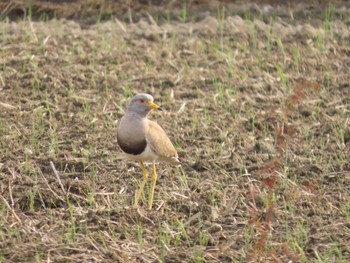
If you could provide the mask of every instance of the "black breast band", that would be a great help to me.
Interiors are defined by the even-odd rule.
[[[131,144],[124,143],[120,140],[119,139],[117,140],[120,147],[125,153],[134,155],[138,155],[142,153],[145,149],[147,145],[147,144],[146,140],[134,142]]]

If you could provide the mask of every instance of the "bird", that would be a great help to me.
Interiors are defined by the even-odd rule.
[[[151,110],[158,110],[162,111],[161,107],[155,103],[152,95],[145,93],[139,93],[132,98],[128,106],[125,114],[120,120],[117,130],[117,141],[120,148],[125,153],[127,158],[139,162],[143,173],[143,180],[138,191],[135,194],[135,206],[137,206],[145,185],[148,180],[148,173],[145,167],[145,162],[151,162],[153,169],[151,191],[149,199],[149,209],[152,209],[154,194],[157,178],[156,163],[161,162],[166,162],[178,166],[180,165],[177,152],[171,141],[162,127],[157,123],[149,119],[148,116]]]

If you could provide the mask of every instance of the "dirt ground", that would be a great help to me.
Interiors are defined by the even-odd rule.
[[[155,1],[119,1],[86,1],[32,1],[30,7],[22,1],[1,2],[0,115],[0,262],[350,262],[350,5],[345,1],[315,1],[305,4],[301,1],[269,1],[243,4],[236,1],[190,1],[184,4],[174,1]],[[116,128],[132,95],[138,92],[149,92],[165,110],[151,113],[150,117],[164,127],[179,153],[182,167],[157,164],[159,176],[153,210],[147,209],[149,184],[138,207],[133,206],[135,194],[143,178],[139,164],[125,160],[116,142]]]

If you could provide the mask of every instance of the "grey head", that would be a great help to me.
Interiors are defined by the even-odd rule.
[[[130,113],[131,112],[135,113],[143,117],[147,116],[148,113],[153,109],[159,109],[160,111],[160,106],[154,103],[153,101],[154,101],[153,97],[149,94],[145,93],[139,93],[134,96],[131,100],[128,107],[127,111]]]

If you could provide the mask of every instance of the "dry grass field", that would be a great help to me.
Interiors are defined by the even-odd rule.
[[[1,3],[0,48],[0,262],[341,262],[350,262],[350,9],[346,2],[302,4],[299,0],[292,5],[279,1],[279,5],[233,4],[199,1],[196,8],[186,4],[172,6],[140,3],[139,7],[127,8],[120,3],[96,0],[79,7],[78,1],[34,1],[31,7],[15,1],[11,4]],[[135,192],[142,180],[142,173],[138,164],[124,159],[116,141],[116,129],[130,98],[137,92],[150,92],[165,111],[151,113],[150,117],[164,127],[179,153],[182,167],[158,164],[158,178],[153,209],[147,209],[148,184],[137,208],[133,206]]]

